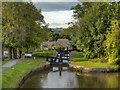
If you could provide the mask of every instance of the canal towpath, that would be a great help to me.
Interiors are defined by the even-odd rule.
[[[23,58],[19,59],[17,59],[9,61],[0,67],[0,72],[1,72],[6,69],[9,68],[14,65],[18,63],[19,62],[27,61]],[[43,61],[44,61],[46,60],[40,59],[38,60]],[[26,60],[29,61],[31,60]]]
[[[22,60],[18,59],[14,59],[16,60],[9,61],[0,67],[0,72],[1,72],[6,69],[9,68],[14,65],[20,61]]]

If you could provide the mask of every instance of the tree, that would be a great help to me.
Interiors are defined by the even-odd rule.
[[[42,23],[45,23],[43,19],[45,19],[44,18],[41,13],[41,10],[38,10],[32,3],[24,2],[9,2],[5,3],[4,1],[2,11],[3,11],[2,20],[3,32],[2,37],[3,35],[2,41],[3,39],[3,47],[8,47],[10,52],[10,57],[12,60],[12,51],[13,49],[13,54],[14,58],[17,58],[17,50],[19,50],[20,54],[19,58],[20,56],[21,58],[22,49],[25,48],[28,50],[28,48],[40,47],[39,46],[40,44],[45,37],[43,39],[42,35],[43,36],[42,34],[46,32],[45,30],[45,26],[42,26]],[[36,22],[37,20],[39,23],[38,25]]]
[[[63,33],[61,33],[62,35],[63,37],[63,35],[66,36],[67,39],[72,40],[71,46],[73,47],[71,48],[75,48],[76,44],[76,38],[75,38],[78,31],[78,28],[76,24],[77,23],[73,24],[75,23],[71,23],[72,25],[66,29],[65,29]],[[70,24],[70,23],[69,22],[69,24]]]
[[[103,41],[104,42],[106,38],[105,35],[108,27],[110,27],[110,23],[111,19],[119,18],[117,16],[116,18],[118,11],[118,6],[119,6],[118,2],[113,3],[101,2],[85,2],[81,5],[79,4],[73,7],[72,8],[72,9],[74,13],[74,17],[77,21],[76,23],[77,29],[74,37],[72,37],[72,42],[77,48],[78,49],[83,50],[84,56],[88,58],[100,58],[104,56],[105,55],[104,51],[105,52],[103,45]]]
[[[106,53],[108,57],[108,62],[111,64],[116,64],[120,65],[120,29],[119,24],[117,20],[113,20],[112,22],[111,20],[111,24],[110,29],[109,27],[107,32],[109,33],[106,34],[105,47]]]

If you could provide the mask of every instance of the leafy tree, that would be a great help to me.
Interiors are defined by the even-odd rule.
[[[42,22],[44,25],[45,23],[43,19],[45,19],[44,18],[41,13],[41,10],[38,10],[32,3],[24,2],[4,2],[3,4],[2,13],[3,13],[2,17],[3,23],[2,22],[3,30],[3,47],[4,49],[4,46],[9,48],[10,53],[10,57],[12,60],[12,49],[13,51],[14,58],[17,58],[17,50],[19,50],[21,56],[23,48],[25,49],[26,48],[28,52],[28,48],[34,48],[39,47],[39,46],[41,43],[46,37],[43,36],[46,36],[45,31],[46,33],[45,29],[47,28],[46,25],[44,26],[42,26]],[[36,23],[37,21],[38,23],[38,24]]]
[[[77,25],[73,23],[68,23],[73,25],[71,25],[71,26],[66,29],[65,29],[63,33],[60,33],[65,36],[66,36],[66,39],[72,40],[72,41],[71,45],[73,49],[76,45],[76,35],[78,31],[78,29]]]
[[[118,12],[118,8],[119,4],[117,2],[115,3],[100,2],[96,2],[92,3],[84,2],[86,3],[82,3],[82,5],[79,4],[73,7],[72,7],[74,14],[75,19],[77,20],[76,25],[77,29],[75,33],[73,32],[75,34],[73,38],[72,36],[72,42],[77,48],[78,49],[83,50],[84,54],[85,57],[90,58],[95,58],[102,57],[106,54],[104,53],[105,51],[103,45],[103,43],[106,38],[105,36],[107,28],[111,27],[110,26],[110,23],[111,19],[115,19],[119,17],[116,17]]]
[[[106,53],[108,57],[108,62],[111,64],[119,64],[120,66],[120,28],[117,20],[113,20],[112,22],[111,20],[111,24],[110,29],[109,27],[107,32],[108,32],[106,35],[105,47]]]
[[[57,41],[58,38],[60,38],[60,35],[52,31],[49,31],[49,36],[48,34],[49,38],[48,36],[48,41]]]

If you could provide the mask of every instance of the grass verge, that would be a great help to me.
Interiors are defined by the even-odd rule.
[[[35,52],[34,55],[41,55],[46,56],[48,52],[48,56],[53,56],[53,51],[51,50],[46,50],[48,51]],[[0,61],[0,67],[9,61],[16,60],[14,59],[9,59],[11,60]],[[46,60],[46,58],[38,57],[35,58],[37,60]],[[24,60],[29,60],[34,59],[34,57],[29,57],[31,58],[20,59],[22,60],[26,61]]]
[[[34,55],[40,55],[47,56],[48,53],[48,56],[53,56],[53,51],[51,50],[47,50],[47,51],[35,52]]]
[[[95,62],[85,61],[81,61],[83,62],[72,62],[72,63],[80,66],[91,67],[109,67],[110,65],[106,63],[101,63],[97,62],[93,63]]]
[[[74,61],[70,63],[78,65],[80,66],[91,67],[107,67],[111,66],[107,63],[93,62],[92,62],[88,59],[83,57],[82,53],[80,52],[73,51],[72,53],[73,55],[72,60]]]
[[[32,60],[28,61],[29,60],[26,61],[17,63],[17,64],[3,71],[2,72],[2,88],[15,88],[17,84],[19,81],[19,80],[25,73],[34,68],[42,65],[46,63],[45,62],[37,60]]]

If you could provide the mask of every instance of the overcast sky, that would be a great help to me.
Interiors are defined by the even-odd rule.
[[[71,22],[73,19],[72,20],[73,11],[69,9],[71,8],[71,7],[76,5],[81,2],[79,2],[76,0],[32,0],[34,4],[37,8],[41,8],[42,9],[42,13],[46,22],[49,23],[49,27],[52,28],[56,28],[56,27],[60,28],[61,27],[66,28],[69,26],[65,23]]]
[[[34,2],[78,2],[78,0],[31,0]]]

